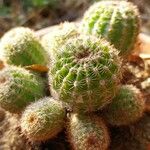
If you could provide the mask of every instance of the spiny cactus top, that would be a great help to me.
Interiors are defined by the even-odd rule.
[[[46,65],[48,60],[47,59],[47,55],[44,49],[37,38],[32,30],[28,28],[22,27],[18,27],[13,29],[12,29],[6,33],[4,35],[1,40],[0,47],[0,52],[1,50],[3,59],[9,64],[11,64],[19,66],[25,66],[35,64]]]
[[[75,28],[77,28],[75,24],[73,23],[65,22],[55,27],[53,31],[49,33],[44,36],[43,35],[42,42],[43,46],[47,51],[51,58],[52,59],[56,58],[55,57],[56,54],[57,56],[57,52],[59,48],[59,47],[63,46],[63,45],[66,41],[72,37],[74,37],[78,35],[77,29]]]
[[[113,125],[127,125],[132,123],[136,121],[142,117],[144,111],[145,105],[144,106],[144,101],[139,90],[135,87],[131,85],[123,85],[118,92],[118,93],[115,97],[112,102],[108,107],[104,115],[109,123]]]
[[[71,115],[67,128],[67,132],[69,136],[69,140],[72,146],[73,150],[107,150],[108,146],[109,146],[110,140],[107,128],[102,119],[98,117],[91,115],[92,116],[87,116],[76,114],[71,114]]]
[[[0,72],[0,106],[6,110],[11,112],[13,113],[17,113],[23,110],[23,108],[31,102],[36,100],[44,96],[45,95],[44,88],[44,82],[42,78],[35,74],[33,74],[30,72],[22,68],[11,66],[10,67],[6,67],[2,70]]]
[[[102,1],[97,3],[96,3],[92,6],[89,9],[85,14],[83,20],[82,26],[81,27],[81,31],[88,34],[92,34],[97,36],[106,38],[112,44],[119,50],[120,50],[120,55],[124,56],[125,55],[129,54],[134,47],[135,43],[137,39],[137,36],[139,32],[139,25],[140,23],[139,14],[136,6],[129,2],[123,1]]]
[[[21,120],[21,124],[22,132],[27,135],[27,136],[30,140],[39,141],[43,141],[54,137],[59,132],[63,129],[66,115],[66,113],[62,103],[59,101],[57,101],[52,98],[47,97],[42,99],[41,99],[34,103],[33,103],[26,108],[22,116]]]
[[[49,73],[49,82],[51,86],[51,91],[53,96],[59,99],[68,103],[74,110],[78,110],[86,112],[95,111],[101,108],[110,102],[114,96],[117,90],[119,80],[121,77],[121,72],[120,68],[121,64],[120,60],[118,56],[118,52],[107,42],[101,39],[97,39],[96,37],[88,36],[81,36],[76,38],[72,38],[65,44],[59,49],[59,53],[57,55],[56,61],[52,63]]]

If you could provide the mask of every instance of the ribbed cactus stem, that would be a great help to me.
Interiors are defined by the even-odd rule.
[[[73,109],[75,111],[89,112],[98,110],[107,105],[115,95],[117,88],[119,85],[119,81],[121,77],[121,70],[120,68],[121,64],[120,60],[118,56],[118,52],[104,40],[89,36],[81,36],[76,38],[72,38],[58,50],[59,52],[55,60],[51,65],[49,73],[49,82],[51,86],[52,95],[58,99],[68,103]]]
[[[91,34],[96,36],[98,37],[102,37],[106,39],[112,44],[120,51],[120,55],[123,56],[129,55],[134,48],[134,47],[137,40],[137,35],[138,37],[140,23],[139,14],[137,7],[133,4],[129,2],[123,1],[102,1],[96,3],[92,6],[87,11],[84,16],[83,21],[81,27],[81,31],[87,34]]]

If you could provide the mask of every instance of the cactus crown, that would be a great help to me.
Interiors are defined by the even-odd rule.
[[[118,56],[118,52],[105,41],[104,40],[89,36],[80,36],[76,38],[72,38],[65,44],[60,48],[56,58],[55,62],[52,63],[52,66],[49,72],[49,80],[53,91],[55,91],[59,99],[64,101],[72,105],[74,109],[78,109],[85,111],[93,111],[98,109],[102,107],[108,103],[112,99],[116,92],[116,88],[118,85],[118,81],[121,77],[120,68],[120,60]]]
[[[99,37],[103,37],[109,41],[112,44],[120,51],[120,55],[124,56],[131,53],[131,51],[134,47],[136,40],[137,40],[137,36],[139,32],[139,23],[140,25],[139,13],[137,7],[132,4],[133,3],[122,1],[103,1],[96,3],[92,6],[89,9],[85,14],[83,20],[81,27],[81,31],[87,34],[91,34],[95,35]]]
[[[13,29],[12,29],[6,33],[4,35],[1,39],[0,48],[2,51],[2,56],[7,63],[19,66],[19,65],[24,66],[35,64],[47,65],[47,55],[44,49],[40,43],[38,39],[35,35],[35,34],[31,29],[23,27],[18,27]]]

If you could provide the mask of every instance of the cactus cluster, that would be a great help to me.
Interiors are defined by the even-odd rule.
[[[120,128],[125,125],[129,127],[136,140],[129,141],[137,141],[144,144],[149,142],[149,130],[147,129],[149,125],[149,118],[144,121],[141,119],[145,110],[145,104],[141,92],[134,85],[125,85],[121,84],[123,64],[122,61],[133,49],[136,42],[139,29],[139,17],[137,9],[133,4],[123,1],[103,1],[95,4],[87,11],[83,19],[82,23],[75,24],[66,22],[55,27],[40,40],[36,37],[34,32],[24,27],[13,29],[7,33],[2,38],[0,45],[4,60],[8,65],[4,66],[0,71],[0,106],[12,113],[17,113],[21,115],[20,124],[22,133],[31,141],[39,142],[54,138],[66,127],[66,135],[70,144],[74,150],[107,150],[111,144],[111,135],[112,127],[116,126]],[[26,70],[33,65],[43,65],[48,67],[47,73],[43,76],[38,72]],[[136,121],[141,122],[145,122],[146,134],[142,127]],[[45,78],[48,78],[49,87],[45,90]],[[144,132],[144,139],[141,133]],[[50,94],[45,92],[49,90]],[[17,66],[11,66],[12,64]],[[79,28],[81,24],[81,29]]]

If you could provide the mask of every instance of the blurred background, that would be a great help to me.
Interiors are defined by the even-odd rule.
[[[0,0],[0,37],[8,30],[13,27],[18,26],[27,26],[35,30],[37,30],[53,25],[57,24],[64,21],[73,21],[79,18],[81,18],[86,9],[93,3],[101,0]],[[138,5],[141,14],[142,22],[142,32],[144,32],[148,34],[150,34],[150,0],[128,0]]]

